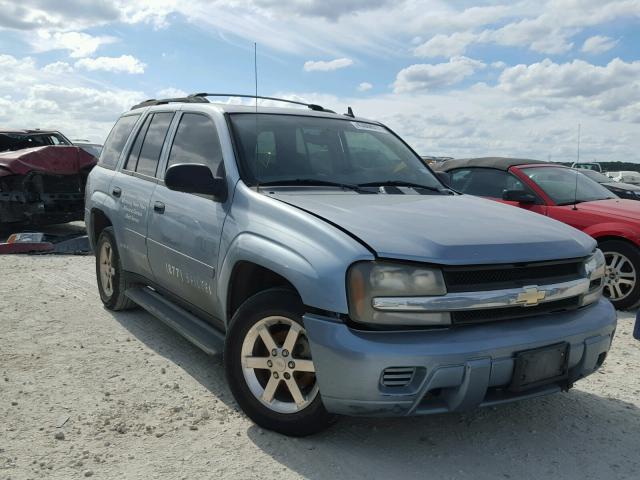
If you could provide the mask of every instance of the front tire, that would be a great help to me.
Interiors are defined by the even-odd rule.
[[[606,263],[605,276],[604,294],[612,303],[617,310],[626,310],[631,308],[640,302],[640,252],[637,247],[624,241],[618,240],[608,240],[600,243],[599,247],[604,254]]]
[[[246,414],[259,426],[290,436],[306,436],[325,429],[332,423],[334,416],[327,412],[321,401],[308,341],[302,320],[303,306],[298,296],[289,289],[271,289],[255,295],[243,303],[234,315],[227,333],[224,355],[225,371],[228,383],[235,399]]]
[[[125,276],[112,227],[107,227],[102,232],[99,237],[96,247],[96,273],[99,293],[101,300],[107,309],[117,311],[133,308],[136,306],[125,294],[126,289],[130,286]]]

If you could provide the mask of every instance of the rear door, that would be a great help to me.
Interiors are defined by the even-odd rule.
[[[120,224],[118,229],[121,233],[118,243],[120,252],[127,270],[152,279],[152,275],[147,256],[146,236],[150,202],[157,183],[156,172],[165,139],[173,116],[173,112],[153,112],[148,114],[137,134],[120,170],[114,175],[111,185],[111,194],[120,207],[118,217]]]
[[[210,314],[214,313],[216,306],[214,284],[221,234],[229,200],[224,203],[217,202],[210,196],[183,193],[169,190],[160,180],[152,196],[147,242],[148,256],[157,284],[188,303]],[[167,167],[180,163],[204,164],[208,166],[215,177],[224,177],[224,167],[218,133],[212,119],[204,113],[184,112],[179,119],[166,162]]]

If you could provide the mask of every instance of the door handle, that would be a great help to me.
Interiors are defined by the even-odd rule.
[[[115,197],[120,197],[122,192],[121,188],[117,187],[113,187],[112,191],[112,195]]]
[[[154,204],[154,211],[160,214],[163,214],[165,210],[165,204],[161,202],[157,201]]]

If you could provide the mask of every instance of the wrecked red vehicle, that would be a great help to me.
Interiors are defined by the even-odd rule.
[[[84,215],[84,190],[88,174],[97,162],[96,158],[81,148],[62,142],[60,144],[43,146],[5,151],[0,153],[0,225],[5,227],[9,224],[45,225],[82,220]],[[0,137],[7,137],[0,131]],[[66,140],[65,136],[59,135],[62,139]]]

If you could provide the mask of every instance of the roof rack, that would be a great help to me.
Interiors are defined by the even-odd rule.
[[[304,106],[314,111],[318,111],[330,113],[335,113],[335,111],[324,108],[320,105],[273,97],[239,94],[215,93],[211,93],[201,92],[182,97],[163,99],[150,99],[133,106],[130,110],[151,106],[172,103],[209,103],[206,97],[229,97],[246,98],[268,100],[276,101]]]

